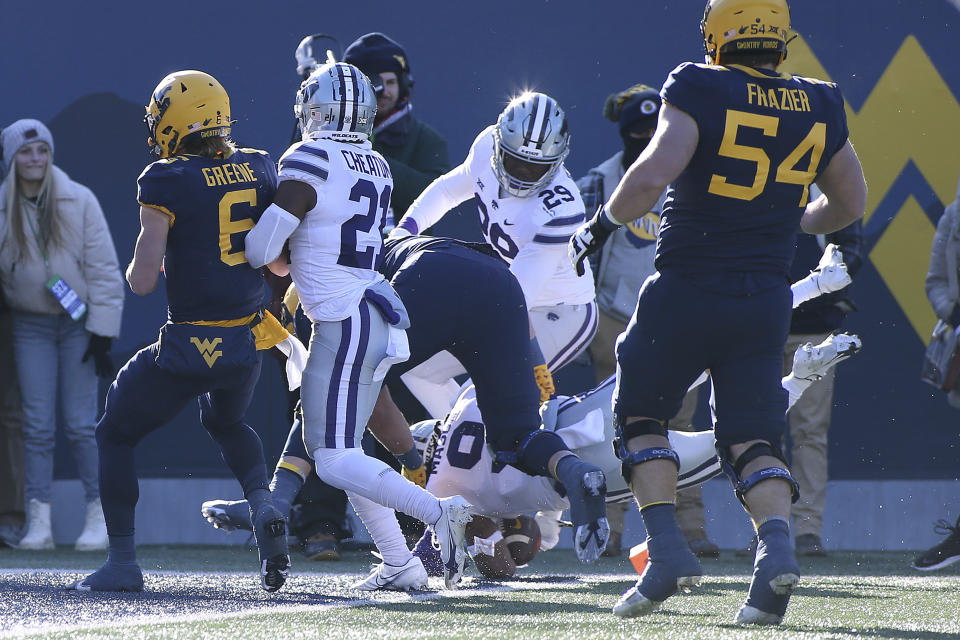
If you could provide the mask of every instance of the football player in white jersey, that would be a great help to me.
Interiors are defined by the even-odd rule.
[[[547,550],[556,545],[559,538],[558,517],[570,504],[549,478],[530,476],[509,465],[498,464],[487,443],[486,427],[477,406],[473,387],[466,387],[450,413],[443,421],[424,421],[411,427],[417,446],[423,449],[429,472],[426,488],[437,496],[461,495],[473,505],[475,518],[510,519],[526,514],[545,512],[537,519],[542,537],[541,548]],[[622,463],[615,454],[612,403],[615,377],[611,376],[591,390],[573,397],[561,396],[553,400],[558,406],[555,422],[544,426],[557,433],[578,457],[601,468],[607,477],[607,503],[631,501],[633,496],[622,474]],[[782,379],[782,386],[790,392],[788,409],[813,382],[821,378],[834,366],[860,350],[860,339],[856,336],[840,334],[831,336],[819,345],[806,344],[796,351],[792,373]],[[678,490],[701,483],[721,473],[713,431],[683,432],[669,430],[668,437],[679,458]],[[503,538],[497,530],[491,538],[474,540],[471,526],[467,526],[470,553],[489,553]],[[431,546],[421,543],[416,551],[431,569]],[[491,558],[477,564],[481,571],[497,565]],[[487,577],[503,577],[496,570]]]
[[[476,195],[481,230],[487,243],[507,262],[522,287],[532,326],[549,371],[558,370],[585,349],[595,334],[598,321],[593,276],[589,270],[579,277],[565,258],[565,242],[584,218],[584,206],[574,180],[562,164],[569,151],[569,133],[564,113],[555,100],[542,93],[526,92],[511,100],[496,122],[479,133],[463,163],[434,181],[412,204],[389,237],[421,233],[441,219],[447,211]],[[437,418],[444,416],[454,398],[447,396],[445,406],[435,410],[427,401],[424,406]],[[419,399],[423,394],[415,380],[409,386]],[[436,377],[425,370],[423,376],[435,383]],[[404,377],[415,378],[416,369]]]
[[[369,579],[379,586],[404,589],[425,587],[427,578],[422,563],[407,550],[393,510],[400,510],[433,525],[442,548],[447,588],[454,588],[462,572],[465,553],[462,543],[465,523],[470,519],[469,503],[456,496],[440,500],[407,480],[383,462],[364,454],[359,444],[389,366],[409,356],[404,328],[410,325],[405,308],[388,282],[375,270],[382,248],[381,234],[393,184],[389,166],[368,141],[376,110],[376,97],[370,82],[354,65],[331,62],[318,68],[302,83],[294,106],[304,139],[288,149],[279,162],[280,183],[274,201],[245,239],[246,258],[253,267],[267,265],[279,276],[289,272],[299,292],[301,304],[313,327],[301,389],[304,441],[315,462],[316,473],[326,483],[345,490],[384,558]]]

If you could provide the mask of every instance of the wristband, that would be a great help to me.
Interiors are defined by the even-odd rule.
[[[598,222],[601,227],[608,231],[615,231],[624,224],[613,218],[606,204],[603,204],[599,209],[596,217]]]
[[[407,452],[403,454],[394,454],[394,457],[406,468],[412,470],[417,469],[423,465],[423,461],[421,455],[415,446]]]

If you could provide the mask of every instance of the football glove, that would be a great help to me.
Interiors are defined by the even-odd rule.
[[[402,473],[403,477],[422,488],[426,486],[427,476],[425,466],[421,464],[417,469],[408,469],[406,466],[402,467]]]
[[[601,248],[609,236],[622,225],[612,218],[604,205],[600,206],[593,217],[578,228],[571,237],[568,244],[568,257],[575,269],[578,276],[584,275],[585,271],[584,263],[588,256]]]
[[[547,401],[556,395],[556,389],[553,377],[546,364],[541,364],[534,367],[534,374],[536,383],[540,391],[540,402],[542,403]]]

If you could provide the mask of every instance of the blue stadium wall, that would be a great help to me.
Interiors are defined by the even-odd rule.
[[[619,141],[614,127],[601,117],[605,96],[638,81],[658,86],[680,61],[702,59],[698,27],[703,0],[586,3],[575,0],[467,3],[427,0],[402,3],[264,3],[253,0],[213,3],[173,0],[158,4],[53,2],[38,6],[3,0],[0,126],[25,116],[47,121],[56,137],[56,163],[98,195],[111,227],[122,264],[130,261],[138,228],[135,179],[148,161],[141,109],[154,85],[169,71],[194,67],[214,74],[230,92],[237,140],[281,154],[292,130],[292,100],[298,83],[292,54],[300,38],[315,31],[335,34],[345,45],[364,32],[382,29],[407,47],[416,81],[415,113],[447,137],[454,161],[463,157],[476,133],[494,119],[510,95],[527,86],[550,93],[566,108],[574,137],[567,165],[577,177],[613,153]],[[847,328],[863,336],[864,352],[839,368],[830,445],[832,479],[956,479],[960,473],[960,414],[947,406],[944,397],[918,381],[919,362],[934,319],[922,289],[935,223],[954,196],[960,167],[960,67],[955,60],[960,10],[948,0],[795,0],[792,20],[801,37],[791,44],[788,70],[839,82],[846,96],[851,136],[863,162],[870,191],[865,224],[868,258],[853,288],[859,311],[848,318]],[[141,475],[154,477],[219,476],[227,472],[190,406],[169,427],[149,437],[137,454]],[[287,430],[280,368],[269,359],[248,421],[262,434],[269,455],[278,456]],[[165,317],[163,293],[141,298],[127,294],[122,335],[114,347],[118,362],[152,340]],[[475,235],[474,220],[463,216],[446,224],[445,233]],[[58,453],[57,477],[72,477],[72,459]]]

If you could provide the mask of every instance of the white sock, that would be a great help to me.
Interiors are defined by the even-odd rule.
[[[386,564],[394,566],[403,566],[412,557],[398,523],[393,510],[389,508],[376,503],[353,492],[347,492],[348,497],[361,520],[367,529]]]
[[[439,500],[427,491],[404,478],[385,463],[364,454],[361,449],[329,449],[321,448],[313,452],[317,475],[326,483],[361,496],[379,504],[408,514],[428,524],[436,524],[441,514]]]
[[[793,373],[783,378],[781,382],[784,389],[788,391],[789,396],[788,403],[788,411],[796,403],[807,388],[811,385],[813,381],[803,379],[795,377]]]

